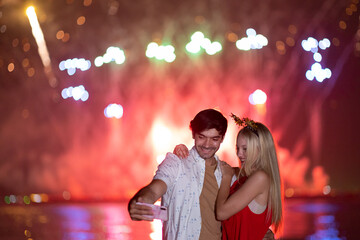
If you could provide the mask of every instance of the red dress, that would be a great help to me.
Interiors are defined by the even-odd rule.
[[[247,205],[246,207],[237,213],[226,220],[222,221],[222,240],[262,240],[268,230],[271,223],[271,214],[270,216],[270,220],[266,222],[266,217],[268,208],[266,208],[264,212],[260,214],[256,214],[251,211]],[[237,181],[232,185],[230,191],[230,195],[237,191],[243,184],[247,178],[246,177],[239,179],[240,183]]]

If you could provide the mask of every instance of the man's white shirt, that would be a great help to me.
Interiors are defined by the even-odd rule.
[[[189,151],[189,155],[186,159],[182,159],[171,153],[168,152],[164,160],[159,166],[154,178],[164,181],[167,186],[167,190],[162,199],[162,205],[168,208],[168,221],[163,222],[163,239],[172,240],[172,239],[181,240],[193,240],[199,238],[201,229],[201,222],[200,203],[199,198],[203,187],[205,171],[205,161],[198,153],[194,147]],[[214,173],[219,188],[222,177],[219,158],[215,156],[217,162],[217,166]],[[232,183],[237,179],[234,175]]]

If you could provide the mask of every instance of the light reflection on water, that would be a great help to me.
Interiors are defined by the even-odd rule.
[[[324,239],[329,240],[345,240],[358,239],[357,220],[360,216],[360,203],[357,198],[337,198],[332,199],[290,199],[286,201],[284,219],[284,230],[283,239],[295,239],[318,240]]]
[[[346,239],[346,237],[341,237],[338,229],[337,228],[338,223],[336,221],[334,216],[332,215],[324,215],[317,217],[315,224],[316,228],[316,232],[306,238],[307,240],[328,239],[337,240]]]
[[[64,240],[141,240],[145,239],[160,240],[162,223],[158,220],[151,222],[135,222],[130,219],[127,212],[127,203],[86,203],[82,204],[72,203],[66,203],[62,204],[20,205],[4,205],[0,206],[0,233],[1,239],[12,240],[22,239],[33,240],[41,239]],[[358,224],[360,204],[358,200],[354,201],[344,201],[304,199],[291,199],[286,201],[284,219],[285,223],[284,228],[283,240],[290,239],[304,239],[308,240],[329,239],[336,240],[357,239],[358,231]]]
[[[141,239],[150,239],[150,233],[159,231],[159,229],[151,229],[151,223],[147,222],[132,222],[128,215],[126,203],[91,203],[79,204],[66,203],[62,204],[22,205],[4,205],[0,207],[0,239],[13,240],[30,238],[35,239],[74,240],[111,240],[120,239],[124,240]],[[160,240],[161,238],[161,224],[160,226]]]

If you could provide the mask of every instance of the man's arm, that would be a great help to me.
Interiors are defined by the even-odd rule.
[[[128,211],[130,216],[132,220],[137,221],[143,220],[152,221],[153,219],[146,217],[143,216],[145,215],[153,215],[153,213],[150,207],[136,204],[136,202],[140,202],[153,204],[154,203],[163,195],[164,195],[167,189],[167,186],[164,181],[158,179],[154,179],[150,184],[144,187],[137,192],[129,202],[128,205]]]

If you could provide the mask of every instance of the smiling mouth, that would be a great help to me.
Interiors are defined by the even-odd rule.
[[[213,149],[203,148],[201,149],[205,152],[211,152],[212,150]]]

